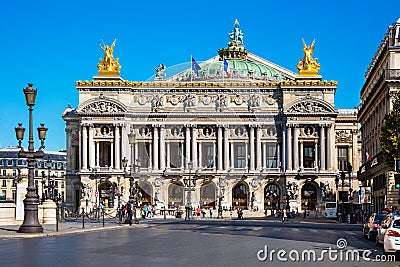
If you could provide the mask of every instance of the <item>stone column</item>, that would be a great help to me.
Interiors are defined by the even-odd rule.
[[[326,159],[325,142],[325,129],[324,125],[320,125],[320,155],[321,161],[320,168],[321,170],[325,170],[326,168]]]
[[[88,145],[89,151],[89,167],[93,168],[96,167],[95,160],[95,145],[93,137],[94,137],[94,130],[93,125],[89,125],[89,141]]]
[[[287,162],[286,149],[287,146],[286,145],[287,142],[286,137],[286,125],[284,124],[281,126],[283,127],[282,136],[282,167],[281,167],[283,171],[286,171]]]
[[[197,126],[193,126],[192,129],[192,159],[193,169],[197,169],[198,165],[197,147]]]
[[[153,170],[158,170],[159,168],[158,161],[159,163],[159,154],[158,150],[159,144],[158,127],[155,125],[153,125]]]
[[[299,169],[299,160],[298,137],[298,130],[299,130],[297,125],[295,125],[294,132],[293,151],[294,158],[293,156],[294,162],[294,169],[297,170]]]
[[[287,127],[287,168],[288,170],[292,170],[293,165],[292,164],[293,153],[292,150],[292,128],[290,124],[288,124]]]
[[[153,163],[152,165],[153,160],[153,156],[151,155],[153,155],[152,150],[153,152],[152,148],[153,150],[152,144],[152,140],[150,140],[148,141],[149,145],[149,164],[148,168],[150,171],[153,167]]]
[[[201,169],[203,167],[202,156],[202,143],[201,141],[197,141],[198,145],[198,167]]]
[[[231,167],[233,170],[234,166],[234,144],[233,140],[230,140],[230,159]]]
[[[303,140],[300,140],[300,169],[304,169],[304,155],[303,144]]]
[[[314,160],[315,162],[314,164],[316,169],[318,170],[318,166],[319,168],[318,163],[318,140],[315,140],[315,156]]]
[[[249,162],[249,158],[251,161],[251,159],[250,155],[248,155],[246,156],[245,165],[245,169],[248,170],[249,168],[249,164],[248,164]],[[248,152],[248,143],[249,142],[245,141],[245,150],[247,154]]]
[[[115,125],[115,137],[114,135],[115,143],[115,163],[114,165],[115,169],[120,169],[121,167],[120,162],[121,164],[120,151],[120,127],[119,125]]]
[[[100,165],[100,156],[99,145],[99,141],[94,142],[96,143],[96,149],[95,153],[96,159],[96,167],[99,167]]]
[[[185,163],[184,159],[185,161],[184,152],[184,143],[182,140],[180,144],[181,154],[181,168],[182,172],[184,169]]]
[[[121,154],[122,160],[124,157],[129,158],[126,154],[126,149],[128,146],[127,136],[126,129],[127,126],[126,125],[122,125],[121,136],[122,141],[121,150]],[[121,161],[120,159],[120,163],[121,165]]]
[[[267,167],[267,146],[265,141],[262,141],[263,152],[262,161],[263,162],[262,167],[264,171]]]
[[[214,139],[213,144],[213,171],[217,170],[216,169],[216,143]]]
[[[226,126],[224,129],[224,162],[225,170],[228,170],[230,167],[230,163],[229,159],[230,155],[229,151],[230,147],[229,142],[229,137],[228,132],[229,130]]]
[[[222,129],[222,127],[220,126],[218,126],[218,137],[217,135],[218,141],[218,165],[217,163],[218,169],[219,171],[223,170],[223,164],[222,166],[223,158],[223,152],[222,148],[223,144]],[[214,161],[214,167],[216,163]],[[215,156],[215,152],[214,150],[214,154]]]
[[[86,170],[87,168],[87,162],[88,158],[87,157],[88,153],[87,134],[87,130],[86,125],[82,125],[82,149],[81,153],[82,165],[82,169]]]
[[[261,151],[261,144],[262,146],[261,140],[262,136],[262,132],[260,127],[257,127],[256,136],[256,170],[259,171],[261,170],[261,164],[262,160]]]
[[[114,145],[113,140],[110,140],[111,158],[110,167],[113,168],[114,168]]]
[[[186,126],[186,130],[185,141],[186,146],[185,150],[186,150],[185,156],[186,160],[185,164],[185,168],[188,169],[188,164],[190,161],[191,156],[190,155],[190,139],[191,141],[190,132],[190,127],[188,126]]]
[[[168,141],[166,141],[166,157],[167,159],[166,160],[167,166],[166,167],[168,171],[170,168],[171,155],[170,150],[170,142]]]
[[[281,164],[280,161],[281,163],[280,150],[280,144],[279,140],[276,144],[277,148],[277,168],[281,168]]]
[[[254,136],[254,128],[251,124],[250,126],[250,136],[249,140],[250,144],[250,154],[249,162],[250,160],[249,168],[250,166],[250,171],[254,171],[255,169],[255,153]],[[246,150],[247,152],[247,149]]]
[[[327,151],[326,155],[327,161],[327,168],[328,170],[332,170],[332,156],[333,156],[331,152],[332,150],[332,145],[331,141],[332,135],[331,133],[332,129],[331,125],[328,125],[327,130]]]
[[[165,127],[163,124],[160,128],[160,154],[159,152],[160,160],[160,168],[161,170],[165,170],[166,165],[165,164],[165,157],[166,159],[165,150],[166,152],[165,145]]]

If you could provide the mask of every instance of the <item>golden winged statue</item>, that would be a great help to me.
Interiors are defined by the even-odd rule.
[[[305,39],[302,39],[303,45],[304,57],[299,59],[299,63],[297,65],[297,69],[299,70],[299,74],[302,76],[309,76],[318,75],[318,72],[320,68],[320,64],[316,62],[319,59],[311,57],[314,54],[315,38],[311,45],[307,45],[304,40]]]
[[[99,59],[100,61],[98,65],[97,66],[99,71],[99,75],[102,76],[119,76],[119,72],[121,68],[119,61],[118,63],[119,58],[114,58],[113,53],[116,42],[115,38],[114,41],[111,46],[106,45],[103,40],[101,46],[100,44],[100,49],[104,51],[104,57]]]

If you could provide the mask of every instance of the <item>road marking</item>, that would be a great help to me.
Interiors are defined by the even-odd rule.
[[[351,235],[358,235],[356,233],[349,231],[344,231],[344,233]]]
[[[254,231],[258,231],[262,229],[262,227],[253,227],[252,230]]]
[[[337,232],[333,230],[327,230],[328,233],[333,234],[337,234]]]
[[[235,227],[234,230],[241,230],[247,227],[243,227],[239,226],[240,227]]]
[[[300,232],[300,230],[296,228],[292,228],[290,229],[294,232]]]
[[[282,230],[282,228],[273,228],[273,232],[277,232]]]
[[[319,231],[314,229],[310,229],[308,230],[314,233],[317,233]]]
[[[198,226],[197,229],[202,229],[210,227],[211,226],[205,225],[201,226]]]

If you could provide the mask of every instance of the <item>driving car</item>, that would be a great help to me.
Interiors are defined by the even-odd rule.
[[[378,230],[376,238],[376,243],[379,245],[383,244],[385,254],[386,253],[391,253],[395,252],[400,251],[400,216],[398,215],[393,216],[390,214],[384,217],[381,223],[381,227]]]
[[[376,236],[377,234],[377,230],[380,228],[382,220],[385,216],[385,214],[379,213],[373,213],[367,217],[363,225],[363,237],[367,237],[369,240],[373,240]]]

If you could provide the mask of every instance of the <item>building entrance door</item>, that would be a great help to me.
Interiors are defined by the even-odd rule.
[[[247,184],[240,182],[233,188],[232,197],[232,206],[234,209],[238,209],[247,210],[248,208],[248,192],[249,192]]]

